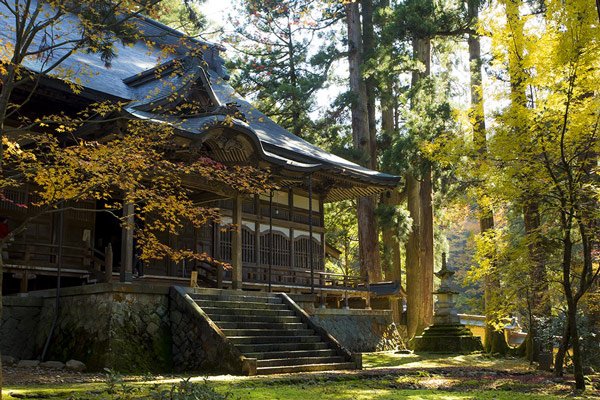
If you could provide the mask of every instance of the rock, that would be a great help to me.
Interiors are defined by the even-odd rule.
[[[17,367],[22,368],[34,368],[39,366],[40,362],[39,360],[22,360],[18,362]]]
[[[87,368],[86,364],[82,362],[77,360],[71,359],[65,363],[65,368],[72,371],[78,372],[82,372],[86,370]]]
[[[66,369],[74,371],[81,372],[85,370],[86,369],[86,365],[82,362],[75,360],[68,360],[66,364]]]
[[[5,366],[14,366],[18,361],[18,359],[14,357],[6,355],[1,357],[2,365]]]
[[[63,369],[65,368],[65,364],[59,361],[47,361],[46,362],[42,362],[39,366],[43,368],[56,369]]]

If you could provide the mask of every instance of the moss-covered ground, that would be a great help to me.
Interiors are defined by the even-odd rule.
[[[226,399],[230,400],[263,399],[317,400],[416,399],[481,399],[512,400],[521,399],[600,398],[600,375],[590,376],[587,392],[583,394],[572,393],[572,382],[568,379],[555,379],[550,374],[533,370],[528,364],[519,359],[493,358],[482,355],[469,355],[452,357],[422,356],[386,352],[365,354],[363,358],[364,371],[356,371],[249,377],[240,377],[224,375],[204,377],[164,376],[120,376],[116,374],[82,376],[77,382],[64,383],[64,376],[57,370],[55,382],[45,379],[45,384],[20,382],[16,385],[8,381],[4,388],[5,399],[39,399],[62,400],[105,399],[113,400],[142,399],[172,399],[171,390],[182,390],[181,380],[186,378],[199,387],[200,399],[215,400]]]

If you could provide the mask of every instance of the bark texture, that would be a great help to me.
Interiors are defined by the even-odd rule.
[[[371,150],[366,86],[361,73],[363,62],[362,39],[360,14],[357,2],[346,4],[348,35],[348,52],[350,79],[350,88],[353,95],[352,108],[352,127],[354,147],[368,160],[362,164],[368,166],[368,161]],[[364,277],[367,272],[371,282],[381,281],[381,267],[378,243],[378,230],[375,215],[375,199],[371,197],[360,197],[358,201],[357,213],[358,217],[359,251],[361,266],[361,273]]]
[[[416,162],[421,166],[420,182],[414,171],[408,175],[406,184],[408,201],[408,211],[413,221],[412,230],[406,246],[406,267],[407,275],[406,280],[407,302],[407,327],[409,339],[419,334],[432,323],[433,311],[433,263],[434,259],[433,246],[433,238],[432,169],[429,161],[421,159]],[[413,43],[413,57],[423,65],[423,71],[414,71],[412,75],[412,87],[417,86],[420,80],[430,75],[431,63],[431,45],[430,38],[414,38]]]
[[[480,41],[478,35],[471,33],[468,37],[470,72],[471,118],[473,122],[473,140],[481,163],[486,161],[488,151],[487,146],[485,119],[485,113],[482,94],[482,77],[481,70],[482,66]],[[500,282],[494,270],[484,279],[484,294],[486,321],[484,348],[487,352],[505,354],[508,349],[503,331],[495,329],[493,310],[495,298],[501,291]],[[494,229],[494,218],[493,211],[482,199],[478,199],[479,207],[479,220],[480,230],[482,234]],[[476,23],[478,19],[479,0],[468,0],[468,11],[471,22]]]
[[[377,169],[376,114],[375,99],[376,95],[375,91],[376,87],[376,82],[374,76],[370,76],[365,79],[365,83],[367,99],[367,108],[369,131],[369,144],[370,148],[368,165],[372,169]],[[362,19],[363,35],[362,33],[364,56],[364,63],[369,63],[373,57],[375,46],[375,38],[373,18],[374,7],[372,0],[361,0],[362,10]]]
[[[421,268],[420,265],[420,211],[420,183],[413,175],[409,174],[406,178],[407,206],[412,219],[412,231],[408,239],[406,246],[406,281],[407,303],[407,329],[408,337],[411,338],[418,334],[424,328],[420,316],[421,311],[420,300],[423,294],[419,285]]]

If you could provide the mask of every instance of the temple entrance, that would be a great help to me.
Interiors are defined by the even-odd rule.
[[[105,254],[106,247],[111,244],[113,252],[113,271],[118,271],[121,260],[121,247],[122,229],[120,220],[112,213],[108,212],[97,212],[95,220],[94,243],[94,248]],[[97,210],[102,210],[106,209],[107,201],[97,201]]]

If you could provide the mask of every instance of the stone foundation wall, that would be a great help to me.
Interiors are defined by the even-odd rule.
[[[173,362],[176,371],[197,371],[220,372],[239,374],[254,375],[256,368],[256,362],[249,362],[222,333],[218,328],[193,300],[188,296],[185,288],[172,287],[170,291],[171,309],[170,314],[173,337]]]
[[[162,287],[115,284],[99,284],[86,286],[62,288],[59,315],[46,359],[64,362],[72,358],[84,362],[89,370],[99,370],[109,368],[122,372],[163,372],[172,370],[172,347],[169,314],[168,288]],[[2,354],[12,355],[21,359],[36,358],[40,356],[55,316],[55,290],[30,292],[27,298],[4,297],[7,323],[2,325],[0,332],[2,339]],[[23,313],[20,307],[16,307],[10,303],[25,300],[39,304],[37,319],[32,317],[22,331],[30,332],[20,337],[13,333],[14,315]],[[23,336],[28,338],[26,342],[21,341]],[[15,340],[5,338],[15,337]]]
[[[323,309],[315,309],[310,318],[318,325],[325,329],[345,347],[352,352],[367,352],[389,350],[393,350],[403,345],[403,341],[395,323],[393,321],[392,311],[386,310],[365,310]]]
[[[0,351],[2,355],[14,357],[18,359],[30,359],[36,357],[36,338],[35,334],[38,324],[43,305],[43,299],[24,297],[5,297],[3,300],[3,306],[2,319],[0,323]]]
[[[72,359],[84,362],[91,371],[110,368],[120,372],[137,372],[204,371],[252,374],[256,367],[255,360],[245,358],[215,326],[198,314],[198,308],[182,288],[172,289],[162,286],[106,283],[62,289],[59,315],[47,359],[65,362]],[[55,290],[29,292],[29,297],[5,297],[0,336],[1,353],[20,359],[34,359],[40,356],[55,315]],[[312,309],[311,321],[325,329],[347,349],[356,352],[394,349],[402,343],[390,311],[372,310]]]

